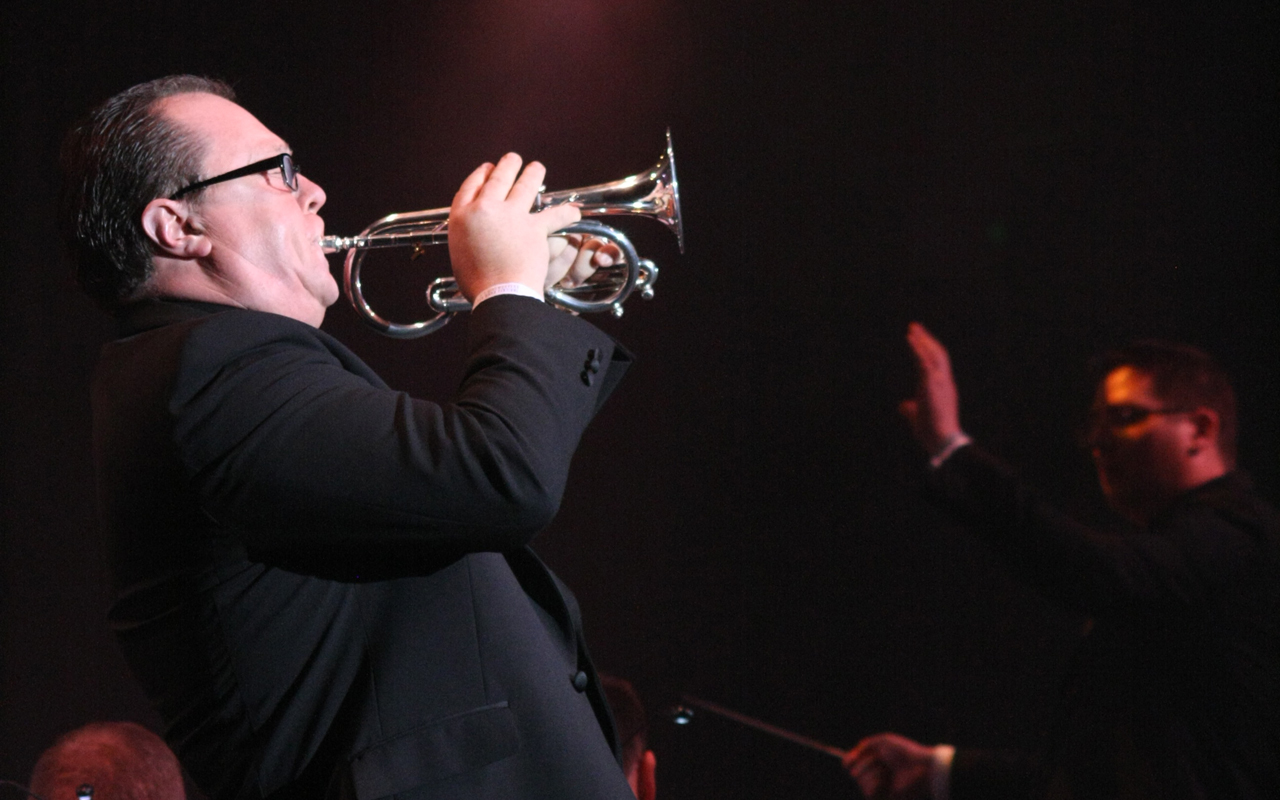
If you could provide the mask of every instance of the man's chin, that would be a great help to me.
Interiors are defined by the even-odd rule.
[[[1129,492],[1125,491],[1122,484],[1118,486],[1115,481],[1108,479],[1106,475],[1099,475],[1099,484],[1104,498],[1109,506],[1119,513],[1124,514],[1132,502]]]
[[[341,292],[336,281],[330,273],[328,279],[319,287],[315,293],[316,297],[325,308],[331,307],[341,297]]]
[[[1098,476],[1099,487],[1104,497],[1110,502],[1115,492],[1114,483],[1110,481],[1105,473],[1099,471]]]

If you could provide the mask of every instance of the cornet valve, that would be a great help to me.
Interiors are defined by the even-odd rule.
[[[624,309],[621,304],[616,303],[611,306],[610,313],[616,318],[621,318],[624,313]]]

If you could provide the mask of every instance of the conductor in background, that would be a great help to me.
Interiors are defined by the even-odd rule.
[[[1063,607],[1089,615],[1089,630],[1073,659],[1044,747],[1033,753],[989,753],[943,745],[929,748],[897,734],[871,735],[846,755],[845,765],[868,797],[923,798],[1280,798],[1280,518],[1236,468],[1236,407],[1228,377],[1204,352],[1188,346],[1154,341],[1135,343],[1105,358],[1085,436],[1105,498],[1131,525],[1123,535],[1105,535],[1079,523],[1048,505],[1008,467],[973,443],[960,427],[957,394],[947,351],[922,325],[912,323],[907,334],[919,376],[918,392],[901,408],[931,460],[930,491],[943,506],[987,540],[1010,568]]]
[[[236,102],[225,83],[177,75],[136,86],[106,101],[71,131],[65,143],[62,221],[84,287],[119,319],[118,338],[103,348],[93,385],[94,449],[100,516],[109,539],[115,598],[108,617],[127,660],[166,724],[165,737],[196,782],[213,800],[546,798],[630,800],[608,708],[585,647],[577,602],[527,545],[556,514],[578,439],[620,377],[630,358],[608,335],[542,302],[543,289],[563,279],[580,280],[611,259],[607,251],[549,236],[580,217],[571,205],[530,213],[546,171],[512,153],[469,174],[452,202],[449,235],[451,263],[462,293],[473,303],[465,375],[453,397],[437,403],[392,390],[348,349],[317,328],[339,293],[321,246],[325,192],[297,168],[290,146]]]

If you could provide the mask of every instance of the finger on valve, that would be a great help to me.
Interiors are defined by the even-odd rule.
[[[521,171],[521,158],[509,152],[493,166],[483,165],[471,173],[459,189],[450,212],[449,248],[455,278],[463,294],[470,299],[488,287],[504,283],[519,283],[538,291],[545,287],[549,258],[546,226],[567,224],[579,215],[577,209],[566,209],[559,218],[529,212],[545,171],[539,163],[531,163]]]
[[[568,243],[555,247],[556,238],[552,239],[552,261],[548,274],[548,285],[553,285],[563,288],[571,288],[583,285],[598,269],[611,266],[621,258],[621,251],[616,245],[606,240],[590,237],[583,237],[576,234],[564,237]]]

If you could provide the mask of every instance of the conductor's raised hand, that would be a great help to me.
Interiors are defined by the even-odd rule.
[[[491,286],[506,283],[518,283],[540,293],[546,288],[551,254],[548,235],[579,220],[579,209],[571,205],[557,205],[535,213],[531,210],[543,183],[545,169],[539,162],[531,162],[521,170],[522,158],[509,152],[495,164],[483,164],[466,178],[454,198],[450,212],[448,241],[453,273],[463,295],[469,300]]]
[[[917,389],[914,397],[904,400],[899,409],[910,425],[914,436],[930,455],[938,454],[953,437],[961,434],[958,410],[958,394],[952,372],[947,349],[922,325],[913,321],[908,327],[907,340],[914,356],[917,368]]]

